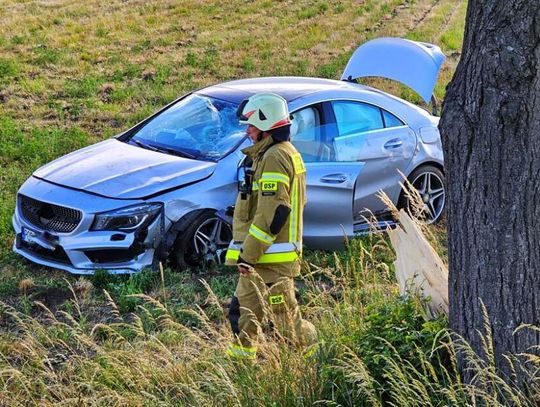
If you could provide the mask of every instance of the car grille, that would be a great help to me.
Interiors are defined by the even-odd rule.
[[[52,232],[65,233],[72,232],[79,224],[82,218],[82,213],[78,210],[48,203],[36,200],[23,195],[19,195],[19,208],[22,216],[30,223],[38,228]]]

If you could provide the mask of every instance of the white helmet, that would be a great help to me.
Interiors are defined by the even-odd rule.
[[[273,93],[257,93],[241,103],[238,109],[238,115],[241,124],[247,124],[252,125],[262,131],[268,131],[292,124],[291,123],[290,116],[286,100],[282,97]]]

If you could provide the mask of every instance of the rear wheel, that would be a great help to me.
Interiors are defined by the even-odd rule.
[[[424,221],[429,224],[435,224],[443,217],[446,203],[446,189],[444,175],[440,169],[431,165],[424,165],[416,169],[409,175],[408,180],[418,193],[418,200],[410,199],[403,190],[397,207],[406,209],[410,214],[416,218]]]
[[[188,268],[201,269],[211,269],[225,262],[225,256],[227,248],[232,238],[232,230],[230,225],[222,219],[216,215],[215,211],[202,211],[177,237],[172,250],[171,257],[175,267],[179,270],[184,270]]]

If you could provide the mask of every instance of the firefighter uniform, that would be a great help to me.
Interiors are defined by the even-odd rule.
[[[301,156],[290,142],[277,140],[273,137],[268,137],[241,151],[252,160],[252,167],[248,174],[245,187],[237,197],[233,221],[233,238],[226,255],[227,264],[233,265],[240,261],[253,267],[251,274],[240,274],[238,285],[231,303],[229,316],[232,330],[237,340],[229,346],[227,353],[234,357],[251,359],[256,357],[256,338],[262,324],[268,320],[279,334],[293,345],[304,347],[315,343],[317,334],[314,325],[302,319],[296,299],[293,278],[300,274],[300,258],[302,247],[302,228],[306,186],[305,175],[306,170]]]

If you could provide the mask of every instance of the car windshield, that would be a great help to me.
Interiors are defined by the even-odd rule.
[[[173,105],[149,121],[130,138],[130,142],[135,143],[140,147],[195,159],[216,161],[223,157],[236,147],[246,135],[246,125],[240,125],[236,114],[237,104],[201,95],[192,94]]]

